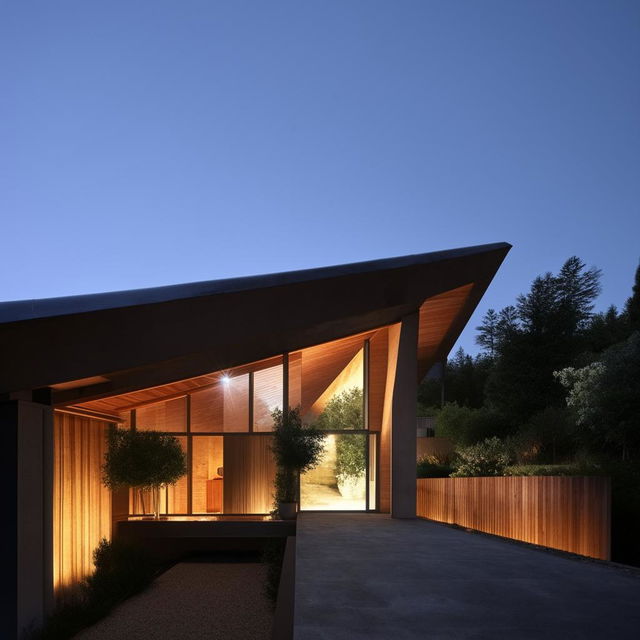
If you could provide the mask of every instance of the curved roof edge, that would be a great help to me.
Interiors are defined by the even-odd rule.
[[[0,323],[18,322],[50,317],[70,315],[119,308],[161,303],[176,300],[237,292],[339,277],[356,274],[398,269],[416,265],[444,261],[497,250],[511,248],[510,243],[501,242],[447,250],[324,267],[262,275],[257,275],[122,291],[39,299],[4,302],[0,303]]]

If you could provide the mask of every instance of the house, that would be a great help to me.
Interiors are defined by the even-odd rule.
[[[272,410],[297,405],[307,423],[326,418],[327,407],[340,408],[342,421],[329,421],[322,464],[301,479],[301,509],[379,511],[400,519],[416,517],[416,385],[430,367],[447,355],[511,246],[501,243],[324,268],[131,291],[0,304],[0,342],[4,365],[0,373],[0,418],[5,438],[3,471],[8,495],[5,562],[13,564],[3,572],[4,592],[17,596],[5,599],[5,628],[12,636],[31,623],[37,625],[53,603],[55,590],[78,580],[90,570],[92,551],[102,536],[109,537],[116,521],[127,521],[149,511],[143,495],[108,491],[101,483],[101,468],[108,426],[161,430],[177,436],[187,455],[189,474],[162,494],[163,513],[199,521],[229,517],[263,519],[271,508],[274,467],[269,448]],[[345,449],[356,463],[344,464]]]

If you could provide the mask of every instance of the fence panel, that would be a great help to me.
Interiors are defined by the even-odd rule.
[[[550,476],[528,477],[429,478],[417,480],[417,516],[426,518],[492,534],[600,559],[610,560],[611,496],[610,479],[601,477],[554,477]]]

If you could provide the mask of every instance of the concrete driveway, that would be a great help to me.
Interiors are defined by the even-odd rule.
[[[294,623],[294,640],[360,640],[466,639],[515,640],[542,639],[636,639],[640,637],[640,571],[565,556],[422,520],[395,520],[379,514],[302,514],[298,521],[296,563],[296,605]]]

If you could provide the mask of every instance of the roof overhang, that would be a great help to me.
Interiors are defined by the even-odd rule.
[[[421,311],[419,355],[421,374],[448,353],[509,250],[510,244],[501,243],[309,270],[112,293],[41,300],[0,303],[0,344],[5,365],[0,373],[0,393],[53,387],[54,403],[68,403],[166,383],[211,372],[366,331],[400,321],[406,314]],[[72,384],[85,378],[94,381],[79,385]]]

